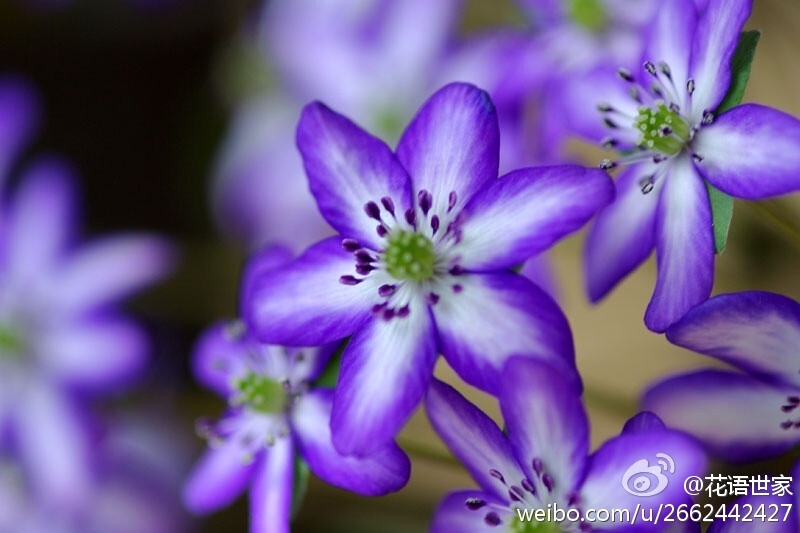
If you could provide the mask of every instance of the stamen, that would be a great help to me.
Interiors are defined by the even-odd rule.
[[[534,458],[532,461],[532,466],[537,475],[537,476],[541,476],[541,474],[543,470],[543,463],[541,459],[539,458]]]
[[[542,477],[542,481],[548,491],[548,492],[552,492],[554,485],[554,481],[552,477],[548,474],[546,472]]]
[[[694,79],[690,78],[687,82],[687,94],[692,95],[695,89],[695,83]]]
[[[438,215],[433,215],[432,219],[431,217],[431,222],[432,234],[435,235],[440,226],[440,223]]]
[[[614,109],[610,104],[604,103],[598,103],[597,106],[598,111],[604,113],[613,111]]]
[[[534,485],[526,478],[521,480],[521,484],[524,489],[530,493],[535,495],[536,493]]]
[[[364,205],[365,212],[369,217],[379,221],[381,221],[380,213],[380,209],[376,203],[371,201]]]
[[[448,202],[448,208],[447,212],[449,213],[455,206],[457,202],[457,195],[456,191],[452,191],[449,193]]]
[[[353,252],[361,248],[360,244],[357,240],[350,238],[346,238],[342,240],[342,246],[344,250],[349,252]]]
[[[379,296],[384,297],[388,297],[392,295],[396,290],[396,285],[384,284],[379,287],[378,292]]]
[[[635,101],[640,104],[642,104],[642,100],[640,92],[638,88],[633,86],[632,86],[630,87],[629,88],[629,94],[631,98]]]
[[[712,112],[707,110],[705,110],[704,112],[703,110],[702,124],[707,125],[712,124],[714,120],[714,116]]]
[[[668,78],[671,79],[671,70],[668,64],[667,63],[662,61],[663,62],[659,62],[659,68],[662,73]]]
[[[603,120],[606,126],[611,129],[617,129],[618,125],[613,121],[607,117],[604,117]]]
[[[490,469],[489,472],[490,476],[495,478],[502,482],[501,483],[505,484],[505,481],[503,476],[498,470],[494,469]]]
[[[645,61],[643,65],[644,67],[647,72],[655,77],[657,77],[657,72],[655,67],[652,62],[648,61]]]
[[[363,280],[355,277],[351,275],[344,275],[339,278],[339,282],[345,285],[356,285],[362,282]]]
[[[629,70],[624,68],[620,68],[617,72],[618,76],[625,81],[630,83],[634,82],[634,79]]]
[[[654,176],[650,176],[643,178],[639,182],[639,186],[643,195],[649,194],[653,190],[654,186]]]
[[[408,304],[400,308],[397,312],[397,316],[401,318],[407,317],[410,313],[410,309]]]
[[[459,265],[455,265],[448,271],[450,275],[454,276],[458,276],[463,274],[464,272],[464,268]]]
[[[499,516],[496,512],[491,512],[486,515],[484,519],[487,525],[494,526],[501,524],[501,520]]]
[[[356,265],[355,269],[358,274],[366,276],[367,275],[371,272],[377,269],[376,268],[376,267],[366,264],[358,264],[360,265]]]
[[[598,166],[601,169],[606,170],[610,170],[616,167],[617,163],[609,159],[602,159]]]
[[[485,501],[481,499],[472,497],[474,498],[468,498],[465,502],[465,506],[470,510],[474,511],[480,509],[486,505]]]
[[[379,237],[383,238],[384,237],[389,234],[388,233],[388,229],[382,224],[381,224],[376,227],[376,231]]]
[[[463,286],[459,284],[454,284],[452,287],[453,292],[456,293],[461,293],[463,290]]]
[[[440,296],[434,292],[430,292],[427,296],[427,298],[426,299],[429,305],[435,305],[439,302],[440,298]]]
[[[362,248],[360,249],[354,254],[358,262],[363,263],[370,263],[375,260],[368,251]]]
[[[692,160],[696,163],[699,163],[703,161],[704,158],[700,155],[696,153],[692,153],[691,158],[692,156]]]
[[[618,141],[616,139],[612,138],[606,138],[602,140],[601,144],[604,149],[611,149],[617,146],[618,145]]]
[[[432,195],[426,190],[420,190],[418,194],[418,203],[424,215],[427,215],[432,205]]]
[[[389,197],[383,197],[382,199],[381,197],[381,202],[384,208],[394,217],[395,215],[395,207],[393,202],[391,198]]]
[[[414,210],[412,209],[408,209],[405,213],[405,219],[408,224],[412,226],[416,227],[416,214]]]

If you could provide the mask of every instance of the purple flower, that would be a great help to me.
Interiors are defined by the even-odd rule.
[[[227,399],[229,408],[217,423],[204,423],[201,429],[208,438],[211,446],[186,483],[183,499],[189,509],[199,513],[210,512],[230,503],[250,485],[251,531],[288,532],[295,473],[295,454],[307,461],[311,471],[328,483],[365,495],[379,495],[400,489],[408,479],[410,466],[407,456],[392,442],[377,448],[371,455],[359,458],[341,456],[331,443],[330,421],[333,390],[313,385],[326,366],[334,348],[287,348],[260,344],[246,332],[243,323],[219,324],[208,330],[199,342],[195,358],[195,372],[199,381]],[[263,273],[271,270],[286,257],[281,251],[270,249],[255,260],[250,273]],[[244,281],[244,292],[250,288],[249,273]]]
[[[589,425],[579,392],[570,377],[547,363],[524,357],[513,357],[505,365],[499,399],[507,435],[487,416],[447,384],[434,380],[426,397],[426,410],[434,428],[479,485],[479,489],[449,493],[438,507],[431,528],[431,533],[461,533],[499,531],[582,531],[589,523],[523,523],[516,510],[543,509],[555,505],[564,510],[574,508],[583,513],[590,509],[633,509],[640,504],[645,511],[666,503],[679,504],[689,501],[682,484],[688,476],[703,474],[707,463],[700,447],[686,435],[667,429],[653,414],[643,413],[629,421],[621,435],[611,439],[589,456]],[[660,460],[667,461],[667,455],[675,469],[650,468]],[[630,527],[623,523],[603,523],[603,529]],[[641,477],[646,477],[651,484],[643,487]]]
[[[115,308],[118,301],[163,276],[171,263],[172,252],[160,238],[137,235],[106,238],[84,245],[76,245],[76,219],[78,214],[71,171],[62,163],[51,158],[35,162],[26,172],[14,195],[4,198],[0,213],[3,223],[0,232],[0,431],[4,436],[3,447],[17,449],[35,492],[54,506],[76,506],[89,492],[88,469],[91,461],[82,412],[85,399],[115,392],[138,376],[149,350],[145,331]]]
[[[610,201],[613,187],[603,171],[573,166],[519,169],[497,180],[499,133],[495,111],[487,94],[468,84],[451,84],[438,91],[421,109],[400,140],[396,154],[385,144],[318,102],[305,107],[296,135],[313,193],[324,217],[342,235],[317,243],[291,264],[258,279],[244,313],[260,340],[285,345],[319,345],[353,335],[344,352],[332,415],[333,440],[339,450],[348,454],[365,454],[391,440],[422,398],[440,351],[464,380],[494,394],[502,387],[498,374],[507,355],[524,350],[567,367],[573,366],[572,336],[565,318],[555,303],[533,283],[509,270],[584,224],[596,210]]]
[[[651,30],[641,72],[620,71],[618,97],[599,104],[610,135],[608,144],[633,148],[633,153],[616,162],[604,161],[606,167],[630,163],[617,182],[617,201],[601,213],[590,231],[586,251],[586,274],[590,298],[596,302],[656,249],[658,276],[654,292],[644,318],[649,329],[662,333],[695,305],[707,299],[712,289],[715,248],[710,204],[705,180],[731,196],[754,199],[800,190],[800,121],[779,111],[755,104],[740,105],[715,117],[715,111],[728,90],[731,79],[731,60],[743,25],[751,10],[751,0],[711,0],[700,17],[691,0],[664,1]],[[596,81],[598,95],[604,91],[602,77]]]
[[[734,461],[749,460],[778,454],[800,444],[800,304],[784,296],[762,292],[745,292],[717,296],[694,308],[680,321],[667,330],[667,337],[672,343],[719,359],[737,368],[740,372],[711,369],[674,376],[654,385],[644,396],[644,405],[658,414],[670,425],[695,435],[715,454]]]

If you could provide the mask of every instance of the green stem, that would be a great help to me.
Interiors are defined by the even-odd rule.
[[[778,231],[796,245],[800,247],[800,229],[783,213],[777,208],[777,204],[764,202],[746,202],[745,204],[766,223]]]
[[[461,463],[448,452],[432,448],[425,444],[403,437],[398,437],[398,444],[409,454],[428,461],[438,463],[446,466],[462,468]]]
[[[598,389],[585,385],[584,388],[584,399],[586,404],[598,407],[611,414],[621,416],[627,419],[636,414],[639,410],[637,404],[624,396],[605,390]]]

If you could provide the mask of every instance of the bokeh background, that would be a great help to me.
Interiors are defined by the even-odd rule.
[[[250,0],[176,0],[157,2],[114,0],[77,0],[61,8],[44,2],[36,8],[21,0],[0,0],[0,72],[15,72],[29,78],[40,91],[44,109],[42,128],[27,154],[55,151],[71,160],[82,176],[85,228],[90,235],[135,228],[168,235],[179,244],[183,262],[170,279],[135,300],[130,308],[146,323],[154,336],[156,349],[145,383],[138,390],[101,406],[112,416],[123,416],[134,405],[143,424],[156,424],[161,430],[142,446],[173,449],[171,469],[184,474],[206,445],[193,433],[196,417],[217,415],[224,406],[214,395],[193,384],[188,364],[195,336],[212,321],[236,315],[237,280],[246,251],[218,233],[213,221],[209,198],[211,172],[237,102],[270,86],[270,71],[256,45],[242,33],[262,6]],[[572,325],[595,445],[619,431],[626,418],[636,412],[638,396],[650,381],[677,370],[710,365],[710,361],[675,347],[645,329],[641,320],[652,289],[655,272],[653,259],[630,277],[599,306],[589,306],[583,293],[581,273],[582,232],[557,245],[552,255],[562,305]],[[294,525],[297,532],[423,532],[436,504],[445,491],[473,485],[467,474],[446,453],[420,410],[400,436],[400,444],[413,456],[412,480],[402,492],[379,499],[361,498],[330,487],[312,478],[304,506]],[[715,293],[749,289],[773,290],[800,300],[800,198],[790,197],[768,203],[778,219],[767,217],[759,207],[737,202],[727,250],[718,259]],[[800,3],[795,0],[757,0],[748,28],[763,30],[745,99],[800,115]],[[459,26],[462,37],[498,25],[517,24],[518,14],[508,0],[466,0]],[[191,531],[244,531],[248,520],[245,500],[211,517],[186,519]],[[569,150],[591,166],[602,157],[599,150],[574,142]],[[471,399],[496,416],[494,400],[459,384]],[[436,372],[443,380],[459,382],[442,360]],[[778,471],[780,463],[750,466]]]

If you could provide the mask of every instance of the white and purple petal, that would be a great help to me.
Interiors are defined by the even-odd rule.
[[[411,206],[411,183],[407,173],[389,147],[382,141],[366,132],[347,118],[331,110],[318,101],[304,108],[297,129],[297,142],[309,180],[309,186],[325,219],[345,237],[352,238],[376,250],[379,246],[380,239],[376,229],[380,222],[367,213],[366,206],[373,204],[377,207],[385,197],[390,199],[400,214]],[[384,210],[380,216],[391,217],[391,213]]]
[[[400,139],[397,149],[398,158],[411,176],[415,192],[428,191],[432,196],[432,212],[441,215],[449,212],[458,213],[474,194],[488,182],[497,178],[499,165],[499,132],[497,114],[489,95],[475,86],[463,83],[452,83],[437,91],[421,108]]]
[[[435,510],[429,533],[498,533],[498,527],[504,524],[509,525],[518,520],[516,514],[508,507],[507,503],[488,493],[475,490],[464,490],[448,493]]]
[[[333,398],[333,390],[317,389],[303,395],[293,407],[291,421],[294,436],[298,452],[307,462],[312,472],[328,483],[359,494],[375,496],[397,491],[405,485],[408,480],[410,472],[410,463],[408,458],[396,444],[390,443],[365,457],[343,456],[334,448],[331,438],[330,421]]]
[[[603,298],[610,291],[626,276],[643,262],[652,253],[655,243],[656,214],[663,180],[657,180],[652,191],[643,195],[641,180],[652,175],[656,170],[656,165],[650,164],[631,165],[619,177],[616,184],[617,194],[615,201],[600,212],[591,227],[587,237],[584,260],[584,267],[587,289],[591,301],[596,302]]]
[[[654,412],[670,427],[685,431],[695,436],[714,454],[732,461],[747,461],[776,455],[800,443],[800,391],[793,387],[774,386],[745,375],[727,371],[707,370],[671,377],[652,386],[645,394],[642,403],[645,408]]]
[[[511,497],[509,492],[512,486],[531,488],[525,472],[518,463],[508,440],[495,422],[449,385],[437,380],[433,380],[427,394],[425,403],[427,415],[438,435],[469,472],[483,490],[491,494],[493,498],[508,503]]]
[[[182,499],[186,508],[193,513],[202,514],[213,512],[230,504],[243,493],[251,479],[255,469],[256,463],[246,461],[246,452],[236,440],[231,440],[223,443],[206,451],[189,476],[183,488]]]
[[[574,351],[571,331],[566,319],[556,303],[538,287],[520,275],[509,273],[468,274],[455,278],[456,285],[441,292],[439,301],[432,307],[439,335],[440,349],[450,365],[467,382],[487,392],[496,393],[502,388],[501,371],[508,357],[517,353],[544,359],[561,368],[574,368]]]
[[[680,321],[667,330],[667,337],[672,343],[697,352],[716,357],[758,377],[775,380],[800,387],[800,304],[782,295],[755,291],[749,292],[719,295],[694,308]]]
[[[666,175],[662,177],[665,181],[658,205],[656,224],[657,280],[654,292],[645,315],[645,324],[653,331],[662,332],[685,315],[689,310],[709,297],[713,286],[715,249],[710,205],[706,186],[687,155],[682,155],[672,161]]]
[[[192,368],[195,379],[202,385],[212,390],[225,399],[230,395],[233,378],[239,373],[245,363],[249,348],[248,342],[243,338],[244,332],[244,325],[236,322],[218,323],[206,329],[201,335],[194,350],[192,361]]]
[[[695,118],[701,118],[704,111],[713,111],[720,103],[729,89],[731,78],[731,62],[738,43],[739,37],[745,22],[750,15],[753,0],[709,0],[703,14],[698,22],[692,46],[692,58],[689,76],[694,79],[696,87],[692,96],[692,113]],[[690,43],[679,43],[688,48]]]
[[[291,510],[293,495],[295,453],[292,438],[281,438],[265,453],[261,454],[254,467],[249,497],[250,503],[250,533],[290,533]]]
[[[611,202],[614,196],[613,182],[603,170],[566,165],[562,166],[527,168],[513,171],[490,184],[473,197],[460,216],[465,218],[459,225],[463,240],[457,245],[460,265],[470,271],[500,270],[510,268],[543,251],[560,239],[582,227],[597,211]]]
[[[331,420],[334,446],[343,454],[364,456],[375,452],[391,442],[421,401],[430,381],[437,355],[435,327],[427,305],[420,301],[411,304],[409,315],[386,319],[381,315],[376,316],[353,335],[342,355],[341,367],[335,395]]]
[[[544,362],[522,357],[513,357],[506,363],[502,376],[502,387],[499,393],[499,402],[511,444],[518,461],[523,467],[529,479],[533,480],[539,492],[552,494],[556,501],[569,501],[582,481],[589,449],[589,428],[587,416],[580,395],[580,389],[574,385],[574,378],[563,371]]]
[[[244,301],[245,319],[254,336],[263,342],[271,344],[295,346],[312,346],[339,340],[355,332],[368,318],[377,293],[371,283],[365,282],[355,285],[341,284],[340,279],[343,275],[355,276],[355,262],[351,253],[344,250],[339,237],[331,237],[313,246],[297,259],[286,265],[265,274],[251,284],[252,289]]]
[[[293,255],[290,249],[280,245],[274,245],[266,247],[252,255],[247,261],[242,273],[239,293],[240,295],[240,305],[246,302],[257,282],[269,272],[287,264],[293,259]],[[240,314],[244,314],[244,309],[242,309]]]
[[[737,506],[741,514],[746,516],[749,520],[741,520],[735,519],[731,516],[727,519],[717,518],[708,529],[706,533],[749,533],[757,529],[758,533],[794,533],[800,530],[800,524],[798,524],[798,512],[796,508],[786,507],[795,505],[792,496],[787,494],[783,496],[769,495],[755,495],[751,494],[734,500],[733,505]],[[762,520],[758,518],[764,508],[768,519]],[[773,509],[778,511],[773,517]],[[728,508],[733,510],[732,506]]]
[[[699,131],[691,147],[702,159],[697,166],[709,182],[719,189],[735,197],[751,199],[756,199],[784,194],[800,190],[800,152],[797,148],[800,143],[800,120],[792,116],[772,108],[755,104],[746,104],[734,108],[720,115],[713,123]]]

